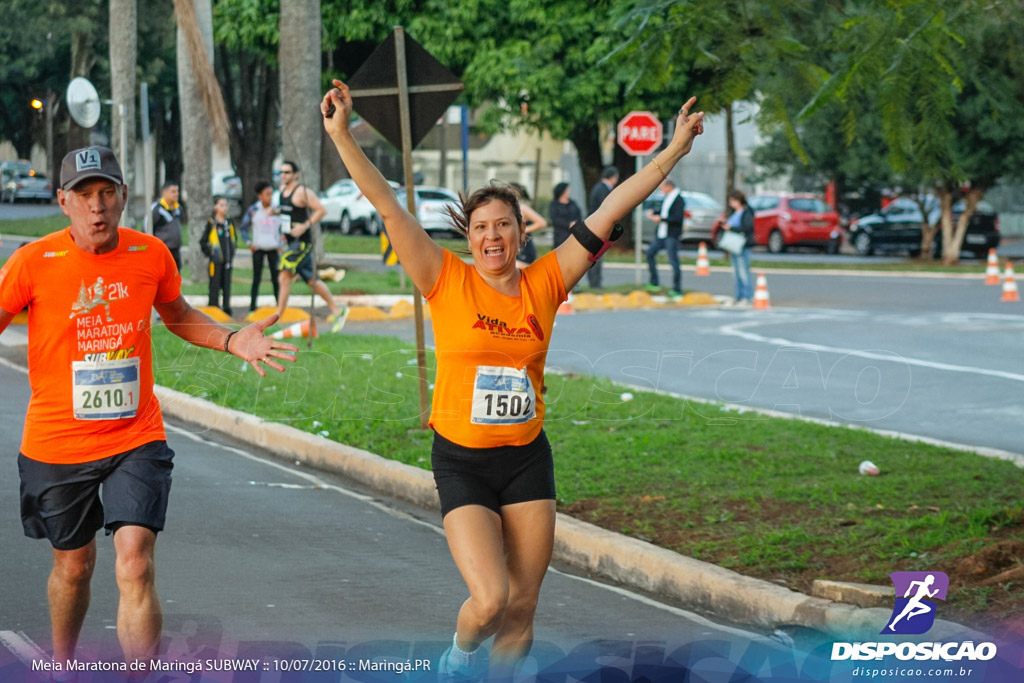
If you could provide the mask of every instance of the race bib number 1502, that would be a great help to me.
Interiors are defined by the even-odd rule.
[[[534,389],[525,368],[521,369],[493,366],[478,366],[474,384],[471,420],[473,424],[521,424],[536,418],[536,401]]]

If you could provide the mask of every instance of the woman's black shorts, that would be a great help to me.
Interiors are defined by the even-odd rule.
[[[554,469],[551,448],[543,429],[535,440],[528,445],[485,448],[468,448],[452,442],[435,432],[431,455],[432,468],[440,499],[442,517],[455,508],[467,505],[481,505],[499,513],[501,506],[536,500],[555,499]]]

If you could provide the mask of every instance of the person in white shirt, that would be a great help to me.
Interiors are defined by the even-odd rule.
[[[648,211],[647,217],[658,223],[657,232],[646,253],[650,274],[649,289],[659,289],[659,279],[656,259],[657,255],[662,249],[666,250],[669,262],[673,272],[673,285],[670,296],[677,297],[682,296],[682,276],[678,255],[679,244],[681,239],[685,214],[685,200],[673,181],[667,178],[662,181],[659,188],[665,195],[660,212]]]
[[[276,208],[272,205],[273,187],[269,181],[259,181],[256,186],[258,200],[246,210],[241,226],[241,233],[252,254],[253,270],[253,280],[251,291],[250,311],[256,311],[257,298],[262,278],[264,259],[269,267],[275,302],[279,299],[279,255],[284,242],[280,229],[281,221]]]

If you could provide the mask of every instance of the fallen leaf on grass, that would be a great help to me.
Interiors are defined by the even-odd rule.
[[[647,503],[651,502],[662,501],[666,500],[666,496],[654,496],[644,495],[639,501]]]

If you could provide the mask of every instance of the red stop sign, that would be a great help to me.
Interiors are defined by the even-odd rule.
[[[617,129],[617,140],[619,145],[632,156],[637,156],[647,154],[655,150],[661,144],[663,131],[662,124],[655,115],[647,111],[632,111],[618,122]]]

